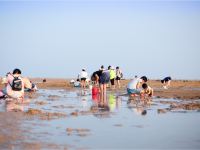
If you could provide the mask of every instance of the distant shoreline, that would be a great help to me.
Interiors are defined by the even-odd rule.
[[[76,77],[72,78],[69,77],[68,79],[68,77],[64,78],[48,77],[43,77],[45,78],[39,77],[27,77],[30,78],[32,80],[41,80],[45,79],[54,80],[70,80],[74,79],[72,80],[78,79]],[[172,79],[172,81],[200,81],[200,79]],[[149,80],[155,81],[159,81],[163,79],[160,78],[160,79],[151,78],[153,79],[150,78]],[[133,78],[123,78],[125,79],[121,79],[124,80],[130,80]]]

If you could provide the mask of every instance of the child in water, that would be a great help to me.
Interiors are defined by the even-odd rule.
[[[142,89],[140,93],[141,96],[144,97],[147,95],[148,97],[152,97],[153,95],[153,89],[145,83],[142,84]]]

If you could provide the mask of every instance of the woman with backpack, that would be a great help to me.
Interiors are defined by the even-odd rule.
[[[19,99],[23,99],[24,97],[24,83],[21,76],[21,70],[19,69],[14,69],[12,74],[10,73],[7,74],[7,84],[6,88],[7,96],[12,98]]]

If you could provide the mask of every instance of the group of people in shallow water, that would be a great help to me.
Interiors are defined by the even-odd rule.
[[[96,71],[92,73],[91,80],[93,82],[93,86],[99,87],[100,89],[100,94],[105,96],[107,87],[109,84],[111,89],[115,89],[115,82],[117,83],[117,87],[119,88],[121,87],[120,82],[123,76],[123,74],[120,68],[117,65],[116,69],[110,65],[106,70],[103,65],[102,65],[99,70]],[[147,97],[145,96],[152,97],[153,95],[153,88],[151,88],[147,83],[148,79],[146,76],[138,77],[136,76],[132,79],[131,79],[127,86],[127,92],[130,97],[133,97],[139,95],[142,97]],[[90,79],[87,72],[85,68],[83,68],[81,72],[80,72],[78,76],[78,80],[80,80],[81,86],[84,90],[86,87],[87,83],[89,83]],[[160,81],[163,85],[163,88],[166,89],[170,86],[171,77],[167,77]]]
[[[80,81],[80,84],[83,89],[85,89],[87,84],[91,81],[96,85],[107,84],[110,82],[110,85],[112,89],[115,89],[115,80],[119,89],[120,87],[120,81],[123,76],[122,71],[118,68],[120,67],[116,67],[116,70],[114,67],[110,66],[106,69],[105,70],[103,64],[100,69],[92,73],[91,79],[85,69],[84,67],[81,72],[78,74],[78,78],[77,81]],[[78,86],[77,82],[75,82],[75,86]]]
[[[109,84],[111,88],[111,89],[115,89],[115,80],[117,84],[118,89],[119,87],[120,89],[120,80],[121,80],[123,76],[122,72],[118,66],[117,65],[116,70],[114,67],[110,66],[109,65],[107,69],[105,69],[103,65],[102,65],[99,70],[95,71],[92,74],[90,78],[85,68],[83,68],[81,72],[78,75],[78,79],[76,80],[80,81],[81,88],[84,89],[85,89],[87,84],[90,83],[91,80],[93,87],[99,87],[100,89],[100,93],[104,95],[105,93],[106,95],[106,89]],[[75,81],[75,86],[77,85]]]
[[[100,95],[106,95],[106,89],[110,82],[110,87],[111,89],[115,89],[115,82],[117,83],[117,87],[119,88],[121,87],[120,82],[123,76],[121,69],[117,66],[116,69],[110,65],[106,70],[103,65],[102,65],[99,70],[93,72],[90,80],[88,73],[87,73],[85,68],[84,67],[80,73],[79,73],[78,77],[80,81],[82,89],[85,89],[88,81],[89,82],[91,80],[93,84],[93,87],[98,87],[100,90]],[[25,91],[29,92],[37,90],[37,86],[28,79],[29,78],[22,77],[22,73],[20,69],[14,69],[12,73],[10,72],[7,73],[5,78],[2,79],[2,83],[6,85],[5,86],[1,91],[0,89],[0,98],[6,98],[23,99],[24,97],[24,93]],[[132,79],[131,79],[127,86],[127,92],[130,97],[133,97],[138,95],[142,97],[149,96],[147,97],[152,97],[153,95],[153,88],[150,87],[147,83],[148,80],[146,76],[138,77],[136,76]],[[166,89],[170,86],[171,77],[167,77],[160,81],[163,85],[163,88]]]
[[[1,90],[0,91],[0,98],[11,98],[19,100],[23,100],[24,98],[24,93],[25,91],[30,92],[35,91],[37,90],[37,86],[33,83],[27,78],[26,77],[22,77],[22,73],[20,69],[14,69],[12,73],[10,72],[8,72],[4,78],[2,80],[2,84],[4,84],[4,88]]]

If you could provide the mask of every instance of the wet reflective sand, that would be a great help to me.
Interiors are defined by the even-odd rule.
[[[13,106],[12,106],[1,99],[0,110],[0,124],[1,128],[0,145],[0,149],[127,149],[140,148],[155,149],[167,148],[174,149],[178,148],[195,149],[200,149],[200,132],[199,128],[200,120],[200,116],[199,109],[189,109],[189,107],[179,107],[179,104],[195,103],[199,104],[199,99],[184,101],[176,99],[153,98],[152,101],[141,101],[137,98],[134,100],[128,100],[128,96],[118,96],[120,93],[108,91],[106,97],[94,96],[90,95],[89,91],[84,93],[79,89],[74,90],[52,89],[46,89],[44,90],[39,90],[37,96],[30,98],[26,98],[31,102],[26,104],[19,104],[19,110],[12,110]]]

